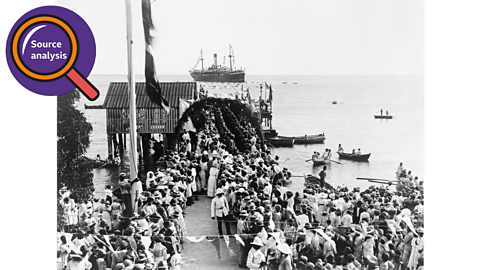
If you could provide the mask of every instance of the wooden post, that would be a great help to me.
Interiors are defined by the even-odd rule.
[[[163,138],[164,150],[164,155],[168,149],[169,151],[169,143],[168,138],[166,133],[164,133],[162,134]]]
[[[128,134],[124,133],[123,135],[124,143],[124,148],[125,150],[127,146],[127,142],[126,135]]]
[[[111,134],[107,134],[108,151],[108,156],[113,158],[112,145],[112,136]]]
[[[118,135],[119,145],[119,153],[120,157],[124,158],[123,157],[124,149],[123,136],[120,132]]]
[[[112,134],[111,136],[112,138],[114,149],[114,153],[117,152],[118,148],[117,134],[116,136],[116,134]]]

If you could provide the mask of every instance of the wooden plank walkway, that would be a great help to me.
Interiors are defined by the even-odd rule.
[[[205,196],[199,196],[199,201],[197,201],[191,206],[187,207],[185,219],[188,236],[193,236],[197,237],[205,235],[209,241],[205,240],[197,243],[187,240],[184,243],[184,248],[181,252],[183,262],[181,268],[182,270],[219,269],[242,269],[238,267],[239,261],[239,246],[233,236],[228,237],[230,244],[230,251],[227,247],[224,237],[219,239],[216,220],[211,220],[210,209],[211,199]],[[236,223],[231,223],[231,233],[236,234]],[[224,233],[226,233],[224,226]]]

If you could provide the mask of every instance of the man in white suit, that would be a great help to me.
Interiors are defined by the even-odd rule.
[[[227,228],[227,235],[231,235],[230,228],[230,226],[228,222],[227,217],[229,213],[229,207],[228,203],[226,199],[223,195],[224,195],[224,191],[220,188],[219,187],[216,191],[215,197],[212,199],[211,206],[211,214],[212,220],[214,220],[216,216],[217,218],[218,230],[220,235],[223,235],[222,224],[222,220],[224,220],[226,228]]]

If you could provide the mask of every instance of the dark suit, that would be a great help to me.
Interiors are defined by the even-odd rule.
[[[364,212],[361,208],[362,207],[355,206],[353,209],[352,217],[353,219],[353,223],[355,224],[359,224],[360,220],[360,215],[363,211]]]

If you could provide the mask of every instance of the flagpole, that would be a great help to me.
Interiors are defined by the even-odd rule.
[[[130,163],[130,179],[135,179],[138,173],[137,166],[137,140],[136,107],[135,80],[133,72],[133,64],[132,47],[133,43],[132,36],[132,24],[131,5],[130,0],[125,0],[126,10],[126,19],[127,41],[128,72],[128,79],[129,101],[130,128],[130,149],[129,153]]]

